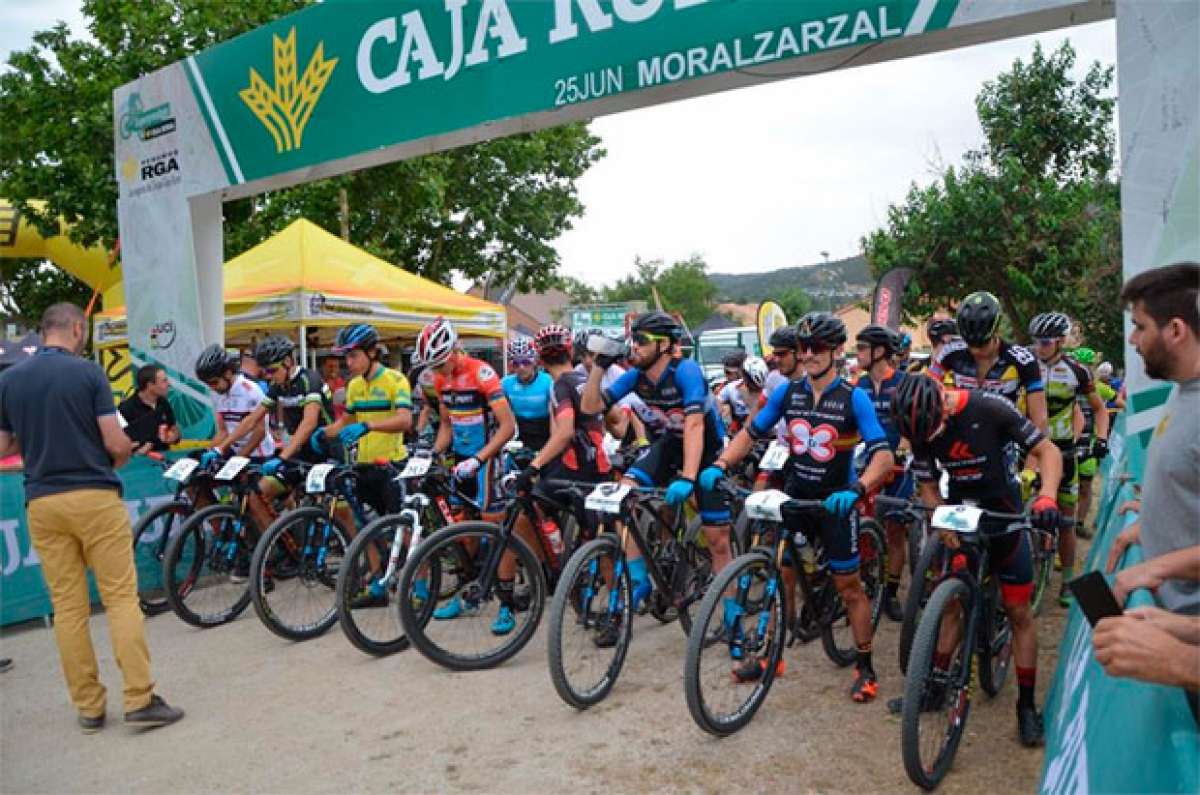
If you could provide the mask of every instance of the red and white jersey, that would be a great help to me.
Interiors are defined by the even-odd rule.
[[[214,394],[213,404],[219,420],[224,426],[227,433],[231,433],[241,422],[247,416],[263,402],[264,394],[258,385],[239,373],[226,394]],[[237,455],[261,457],[271,456],[275,452],[276,444],[270,432],[268,414],[261,419],[266,433],[262,441],[254,451],[243,451],[245,438],[234,446]]]

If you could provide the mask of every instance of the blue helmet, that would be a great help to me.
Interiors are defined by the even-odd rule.
[[[373,326],[366,324],[356,324],[339,329],[333,350],[335,354],[341,355],[353,349],[358,348],[366,352],[373,350],[379,343],[379,334]]]

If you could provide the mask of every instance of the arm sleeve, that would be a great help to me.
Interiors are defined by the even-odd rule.
[[[914,446],[912,450],[912,457],[911,470],[917,479],[924,482],[933,482],[938,480],[940,473],[932,449],[928,446]]]
[[[704,411],[709,398],[709,393],[699,366],[693,360],[683,360],[677,367],[675,375],[675,381],[681,393],[685,414],[696,414]]]
[[[640,374],[639,370],[635,368],[629,368],[608,387],[602,390],[602,393],[606,406],[610,406],[619,401],[627,395],[633,392]]]
[[[772,435],[775,426],[783,416],[783,408],[790,396],[791,388],[787,385],[783,385],[773,391],[759,412],[747,427],[748,434],[756,440]]]
[[[1003,435],[1028,450],[1040,443],[1046,437],[1036,426],[1005,399],[989,393],[981,393],[977,396],[983,399]]]
[[[115,413],[116,409],[113,398],[111,387],[101,371],[97,367],[91,370],[91,376],[93,395],[93,407],[95,416],[99,417]]]
[[[573,418],[575,412],[574,401],[576,393],[572,385],[564,379],[560,379],[553,385],[553,410],[555,418]]]
[[[478,390],[490,403],[506,397],[501,381],[494,370],[486,364],[482,364],[476,370],[476,382]]]
[[[1086,395],[1096,392],[1096,383],[1091,374],[1085,366],[1075,364],[1075,367],[1080,386],[1080,393]]]
[[[852,392],[852,406],[859,432],[866,447],[866,453],[868,462],[879,450],[889,449],[887,438],[878,419],[872,398],[866,391],[860,388],[854,388]]]
[[[1027,393],[1043,391],[1045,387],[1040,367],[1035,356],[1026,348],[1014,345],[1013,347],[1014,359],[1017,365],[1019,380]]]
[[[412,410],[414,405],[412,389],[407,377],[402,374],[398,373],[395,396],[393,402],[393,408],[398,409],[407,409]]]
[[[167,426],[173,426],[177,425],[177,420],[172,407],[168,400],[165,399],[162,401],[163,405],[163,413]]]
[[[302,403],[305,404],[322,402],[328,389],[324,382],[305,371],[304,375],[305,381],[305,394]]]

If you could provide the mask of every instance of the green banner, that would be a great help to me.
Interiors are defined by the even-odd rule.
[[[1094,658],[1092,629],[1078,608],[1073,606],[1059,651],[1059,661],[1045,707],[1046,745],[1041,791],[1054,795],[1069,793],[1192,793],[1200,791],[1200,733],[1182,690],[1108,676]],[[1097,521],[1098,530],[1084,572],[1104,567],[1114,538],[1136,515],[1119,516],[1118,505],[1135,495],[1126,474],[1141,475],[1144,457],[1135,442],[1104,461],[1104,491]],[[1122,568],[1141,562],[1140,545],[1127,550]],[[1154,603],[1146,591],[1134,591],[1129,607]],[[1111,438],[1125,439],[1124,417],[1119,417]]]
[[[25,500],[22,472],[0,472],[0,557],[0,625],[6,625],[49,615],[53,612],[48,591],[41,571],[40,562],[31,544],[25,510]],[[131,523],[144,511],[158,502],[170,498],[168,488],[162,476],[163,466],[139,455],[117,472],[123,484],[123,498],[131,516]],[[139,581],[153,586],[159,583],[161,575],[157,567],[138,571]],[[99,603],[98,594],[92,584],[91,591],[93,603]]]

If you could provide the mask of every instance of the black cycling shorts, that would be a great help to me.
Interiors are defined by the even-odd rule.
[[[799,526],[794,528],[809,538],[819,538],[832,572],[838,575],[847,575],[857,572],[860,564],[858,549],[858,518],[855,512],[845,519],[823,510],[806,511],[799,515]],[[783,491],[795,499],[822,499],[825,495],[815,496],[810,490],[799,486],[795,479],[789,478]]]
[[[641,451],[627,471],[626,475],[644,486],[664,487],[679,476],[683,461],[683,443],[680,437],[667,433]],[[727,524],[732,520],[725,493],[717,491],[703,491],[697,483],[694,492],[697,498],[702,522],[709,526]],[[715,460],[719,451],[718,445],[709,440],[707,433],[700,463],[701,471]]]
[[[379,516],[398,513],[403,506],[403,488],[394,480],[399,470],[373,464],[358,468],[356,494],[358,499],[370,506]]]

